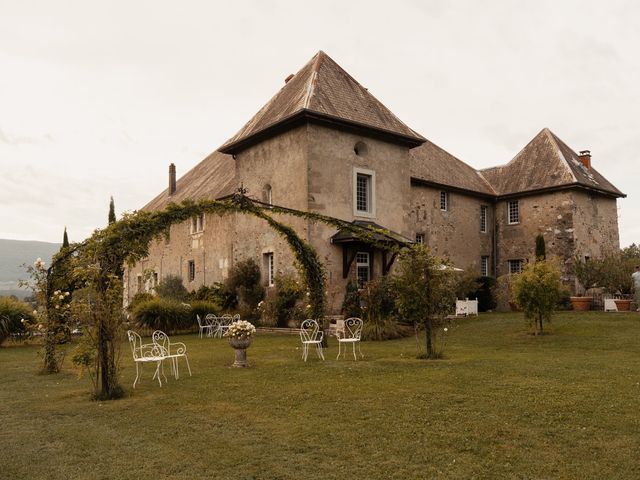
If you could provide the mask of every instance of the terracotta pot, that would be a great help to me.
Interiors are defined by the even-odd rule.
[[[229,337],[228,340],[229,345],[235,350],[235,360],[231,367],[243,368],[249,366],[247,361],[246,352],[247,348],[251,345],[252,341],[252,337]]]
[[[630,311],[630,308],[631,300],[627,299],[615,299],[614,301],[617,307],[618,311]]]
[[[570,297],[571,305],[572,303],[573,310],[578,311],[588,311],[590,310],[593,299],[592,297]]]

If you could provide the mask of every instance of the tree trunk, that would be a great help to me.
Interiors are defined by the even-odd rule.
[[[538,317],[539,327],[539,331],[542,336],[543,333],[543,319],[541,315]]]
[[[426,346],[427,358],[433,358],[433,334],[432,327],[431,318],[424,319]]]

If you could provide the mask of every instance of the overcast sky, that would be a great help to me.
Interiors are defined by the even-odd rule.
[[[114,196],[117,213],[138,209],[166,187],[168,163],[175,162],[179,177],[234,134],[283,84],[285,77],[301,68],[319,49],[326,52],[410,127],[477,169],[506,163],[544,127],[548,127],[575,150],[591,149],[593,166],[629,197],[618,201],[622,247],[640,240],[640,3],[635,1],[381,1],[170,1],[42,1],[0,0],[0,238],[60,241],[65,224],[72,241],[78,241],[106,223],[109,197]]]

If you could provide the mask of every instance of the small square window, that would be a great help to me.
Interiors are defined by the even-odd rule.
[[[358,168],[354,168],[353,187],[353,204],[354,216],[375,217],[375,171]]]
[[[415,243],[418,244],[424,244],[425,234],[423,233],[417,233],[415,237]]]
[[[482,256],[481,259],[481,264],[480,268],[481,272],[481,276],[489,276],[489,256]]]
[[[519,200],[513,200],[508,202],[507,206],[508,210],[508,224],[518,224],[520,219],[519,218]]]
[[[204,214],[200,214],[191,218],[191,234],[199,233],[203,231],[204,229]]]
[[[270,287],[275,285],[275,273],[274,254],[272,251],[267,253],[263,254],[263,261],[264,271],[266,274],[266,286]]]
[[[195,279],[196,272],[195,265],[195,261],[191,260],[188,263],[188,281],[192,283]]]
[[[486,233],[487,231],[487,217],[488,207],[484,205],[483,205],[481,206],[480,207],[480,232],[482,233]]]
[[[364,288],[365,284],[370,280],[370,254],[367,252],[356,252],[356,269],[358,285],[359,288]]]
[[[448,192],[442,191],[440,193],[440,210],[444,211],[448,211],[449,207],[449,197]]]
[[[518,259],[514,260],[508,260],[508,270],[510,274],[514,274],[521,273],[523,268],[523,263],[524,263],[522,259]]]

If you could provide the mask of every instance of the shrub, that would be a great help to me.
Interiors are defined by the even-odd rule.
[[[207,301],[216,304],[224,311],[236,308],[238,302],[236,294],[228,289],[225,284],[217,282],[209,286],[202,285],[198,290],[191,293],[190,296],[191,300]]]
[[[261,306],[263,317],[262,323],[265,325],[275,325],[279,327],[287,327],[291,320],[305,320],[297,317],[304,316],[304,312],[299,304],[305,296],[305,292],[299,282],[293,276],[286,274],[282,274],[275,277],[275,293],[268,296]]]
[[[136,306],[140,303],[148,301],[157,298],[153,294],[146,292],[141,292],[134,295],[126,309],[130,312],[132,312]]]
[[[358,289],[357,284],[349,280],[346,286],[345,296],[341,310],[341,313],[346,317],[344,318],[355,317],[362,318],[363,314],[361,306],[361,301],[360,294]]]
[[[146,327],[154,330],[159,329],[168,333],[172,333],[179,329],[186,328],[192,325],[191,320],[191,309],[184,304],[175,301],[162,298],[154,298],[154,299],[139,303],[132,311],[133,319],[139,327]]]
[[[472,272],[472,275],[461,275],[456,292],[458,298],[478,299],[478,310],[483,312],[495,309],[497,305],[496,296],[496,283],[495,279],[491,277],[479,276]]]
[[[185,288],[181,277],[174,275],[168,275],[154,288],[159,297],[176,301],[183,302],[187,300],[189,296],[187,289]]]
[[[239,305],[250,310],[256,310],[258,304],[264,297],[265,290],[260,281],[261,277],[260,268],[252,258],[238,262],[234,265],[225,284],[228,291],[233,292],[237,295]]]
[[[25,303],[15,299],[7,297],[0,297],[0,344],[8,337],[12,334],[17,333],[24,333],[26,330],[22,320],[24,320],[29,323],[34,323],[35,319],[29,305]]]
[[[515,277],[513,284],[513,299],[525,313],[525,318],[529,319],[535,333],[543,334],[543,321],[550,322],[552,313],[557,306],[562,294],[561,273],[557,261],[539,260],[537,262],[528,264],[522,272]]]
[[[385,340],[398,338],[402,337],[402,332],[398,325],[396,317],[395,300],[391,283],[388,277],[369,281],[361,293],[363,305],[362,309],[363,315],[363,321],[362,340]]]
[[[188,326],[192,326],[197,324],[196,315],[200,315],[200,318],[204,320],[205,316],[209,314],[219,315],[221,312],[219,307],[216,303],[204,300],[195,300],[190,303],[191,307],[190,312],[190,322]]]

